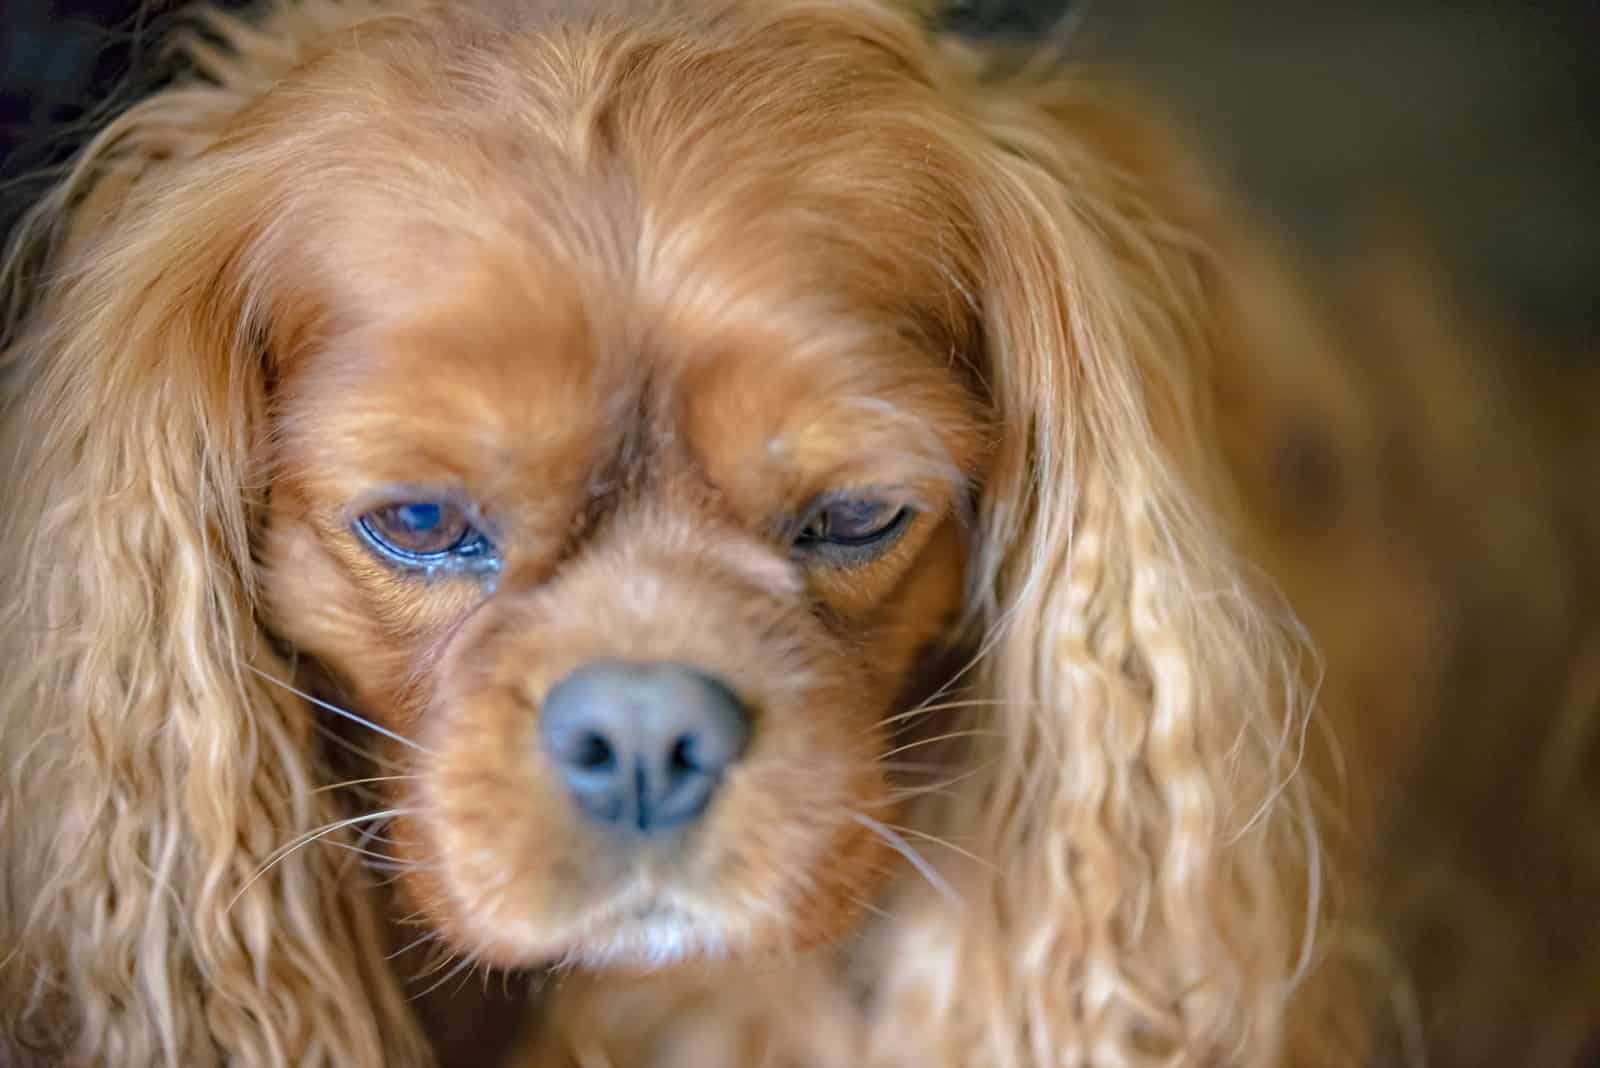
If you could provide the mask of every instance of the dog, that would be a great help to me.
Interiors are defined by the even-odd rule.
[[[197,71],[116,118],[32,219],[11,262],[25,289],[6,354],[3,720],[0,1030],[21,1063],[387,1065],[443,1062],[548,1065],[1373,1064],[1403,975],[1363,897],[1378,829],[1342,801],[1318,745],[1362,755],[1360,721],[1317,704],[1317,600],[1300,536],[1271,527],[1283,471],[1256,463],[1275,345],[1304,328],[1304,359],[1336,376],[1338,348],[1308,310],[1264,323],[1258,298],[1278,278],[1217,178],[1148,101],[1107,73],[1047,56],[1029,62],[931,30],[927,13],[869,0],[490,0],[474,3],[279,0],[249,22],[213,15],[186,46]],[[505,1022],[446,995],[479,975],[534,977]],[[1335,652],[1329,687],[1355,675],[1360,653]]]

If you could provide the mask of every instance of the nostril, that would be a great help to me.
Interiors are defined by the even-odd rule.
[[[610,741],[599,732],[589,731],[583,733],[577,742],[573,759],[573,766],[584,771],[600,772],[615,770],[617,763],[616,751]]]
[[[695,756],[696,744],[694,736],[686,734],[679,737],[672,746],[669,759],[669,768],[675,777],[685,773],[693,773],[703,770]]]

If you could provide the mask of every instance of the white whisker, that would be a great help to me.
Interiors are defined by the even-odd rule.
[[[1000,869],[990,861],[956,844],[951,840],[912,828],[893,824],[884,824],[889,828],[945,848],[994,872],[999,873]]]
[[[871,903],[852,894],[845,894],[846,898],[858,907],[875,915],[887,921],[893,922],[894,918],[891,913],[881,907]]]
[[[412,996],[410,1000],[415,1001],[425,997],[441,987],[459,975],[464,971],[474,966],[476,962],[472,957],[468,956],[463,958],[436,981],[423,990]]]
[[[876,835],[908,861],[952,907],[959,910],[965,905],[959,895],[928,861],[897,833],[886,825],[862,813],[851,812],[852,819]]]
[[[363,760],[367,761],[380,768],[400,773],[406,770],[400,763],[371,752],[361,747],[332,729],[326,723],[319,721],[313,724],[317,732],[332,743]]]
[[[938,782],[908,786],[891,792],[888,796],[890,801],[902,801],[912,798],[941,792],[959,784],[985,771],[994,764],[995,760],[986,760],[973,768]]]
[[[884,753],[877,759],[881,762],[900,753],[922,746],[934,744],[943,741],[969,737],[1001,737],[1000,732],[975,729],[949,732],[926,738],[913,740]]]
[[[413,780],[421,777],[413,774],[396,774],[345,780],[340,782],[328,784],[314,789],[312,793],[320,793],[347,787],[380,782]]]
[[[315,705],[429,756],[435,756],[432,752],[413,741],[399,734],[354,713],[322,700],[279,679],[249,664],[244,664],[246,668],[258,676]]]
[[[307,833],[272,854],[257,872],[240,888],[229,902],[226,911],[230,911],[255,882],[291,854],[306,845],[340,829],[367,821],[410,813],[412,809],[391,809],[339,820]]]
[[[940,712],[968,708],[988,708],[1010,706],[1018,703],[995,699],[970,698],[932,703],[925,702],[906,710],[886,717],[878,721],[874,726],[879,728],[922,715],[929,715]]]
[[[400,948],[386,955],[385,960],[392,961],[418,947],[439,937],[436,931],[428,930],[423,934]]]
[[[433,946],[428,959],[421,970],[410,978],[409,983],[415,983],[435,974],[445,968],[458,959],[458,954],[441,940],[437,945]]]
[[[384,870],[405,871],[417,870],[417,866],[409,862],[368,849],[335,840],[324,840],[323,844],[334,846],[371,859],[382,865]]]

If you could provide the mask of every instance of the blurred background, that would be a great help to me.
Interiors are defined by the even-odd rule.
[[[953,0],[945,20],[964,32],[1026,40],[1064,30],[1134,69],[1182,112],[1265,212],[1318,254],[1336,255],[1374,217],[1405,217],[1440,254],[1457,285],[1532,325],[1592,343],[1600,331],[1600,3],[1368,0],[1335,4],[1264,4],[1233,0]],[[2,0],[0,18],[0,228],[38,191],[25,177],[69,154],[96,114],[149,88],[164,76],[160,31],[186,6],[175,0]],[[239,0],[221,0],[220,7],[244,9]]]
[[[1246,203],[1285,279],[1281,305],[1257,310],[1283,342],[1270,361],[1230,368],[1222,424],[1253,515],[1252,548],[1305,621],[1326,657],[1325,700],[1350,729],[1342,756],[1360,795],[1350,802],[1352,861],[1381,873],[1372,896],[1349,905],[1372,912],[1412,988],[1394,993],[1400,1025],[1380,1063],[1411,1063],[1421,1041],[1442,1068],[1600,1067],[1600,731],[1600,4],[1364,0],[1335,4],[1251,4],[1236,0],[962,0],[943,16],[959,32],[1020,42],[1065,35],[1077,55],[1119,65],[1164,103]],[[168,77],[160,31],[179,13],[175,5],[104,0],[0,0],[0,231],[5,230],[102,116]]]

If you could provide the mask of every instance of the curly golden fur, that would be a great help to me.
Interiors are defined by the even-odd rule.
[[[1230,208],[1144,104],[1092,70],[1049,60],[993,72],[979,49],[932,34],[915,14],[867,0],[279,1],[250,24],[214,16],[187,46],[200,72],[132,108],[102,134],[29,227],[50,266],[6,353],[0,829],[0,1029],[19,1056],[70,1064],[408,1065],[437,1056],[405,968],[408,942],[444,951],[425,986],[475,967],[557,968],[517,1057],[531,1065],[1337,1065],[1364,1061],[1370,1008],[1340,946],[1366,944],[1353,917],[1330,938],[1328,858],[1303,762],[1313,667],[1287,609],[1244,555],[1243,501],[1215,415],[1219,388],[1272,333],[1238,313],[1242,285],[1220,254]],[[607,655],[693,661],[759,706],[753,746],[681,853],[638,864],[567,809],[528,735],[554,679]],[[408,575],[378,561],[356,536],[357,516],[413,486],[446,487],[494,525],[503,553],[493,574]],[[886,489],[911,518],[901,538],[871,561],[823,566],[798,560],[775,531],[819,492]]]

